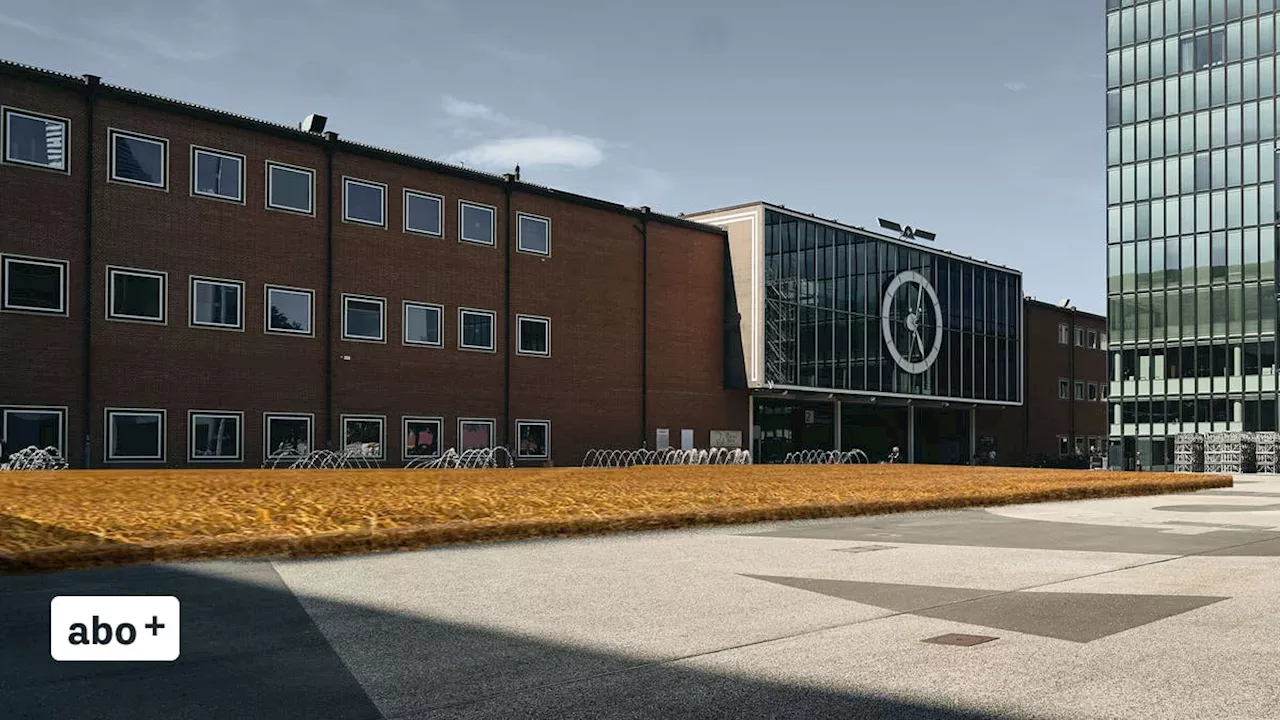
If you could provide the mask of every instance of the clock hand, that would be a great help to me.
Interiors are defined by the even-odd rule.
[[[913,335],[919,346],[922,357],[923,358],[926,354],[922,338],[918,330],[913,330]]]

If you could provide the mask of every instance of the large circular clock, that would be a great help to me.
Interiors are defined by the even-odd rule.
[[[935,362],[941,348],[943,319],[938,296],[926,277],[919,272],[908,270],[897,275],[889,283],[882,304],[882,330],[885,343],[896,364],[907,373],[918,374],[926,372]]]

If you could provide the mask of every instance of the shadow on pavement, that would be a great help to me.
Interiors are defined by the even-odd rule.
[[[127,718],[134,720],[188,718],[356,719],[371,718],[923,718],[971,720],[993,716],[922,705],[887,698],[793,686],[775,682],[714,674],[674,664],[644,665],[646,661],[348,604],[308,599],[306,611],[268,562],[214,562],[184,565],[144,566],[0,577],[0,707],[5,718]],[[182,603],[182,655],[175,663],[56,663],[49,654],[49,602],[56,595],[129,595],[176,595]],[[312,615],[326,628],[329,638],[320,632]]]

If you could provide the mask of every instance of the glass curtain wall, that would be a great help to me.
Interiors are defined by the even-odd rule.
[[[1021,278],[1017,275],[769,209],[765,219],[766,314],[765,323],[765,381],[795,387],[892,393],[945,398],[1016,402],[1020,400]],[[936,361],[922,374],[907,373],[898,366],[883,340],[881,303],[892,279],[907,269],[921,273],[935,289],[942,311],[942,342]],[[906,314],[895,306],[895,316]]]
[[[1113,447],[1131,467],[1139,458],[1145,468],[1171,465],[1172,436],[1180,431],[1273,430],[1277,425],[1274,376],[1276,357],[1276,96],[1280,81],[1276,0],[1107,0],[1107,189],[1108,299]]]

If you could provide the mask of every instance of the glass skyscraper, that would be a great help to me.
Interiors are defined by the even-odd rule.
[[[1275,430],[1277,426],[1276,349],[1276,97],[1280,82],[1280,64],[1276,58],[1277,0],[1107,0],[1107,215],[1111,462],[1159,469],[1172,467],[1173,436],[1180,432]]]

